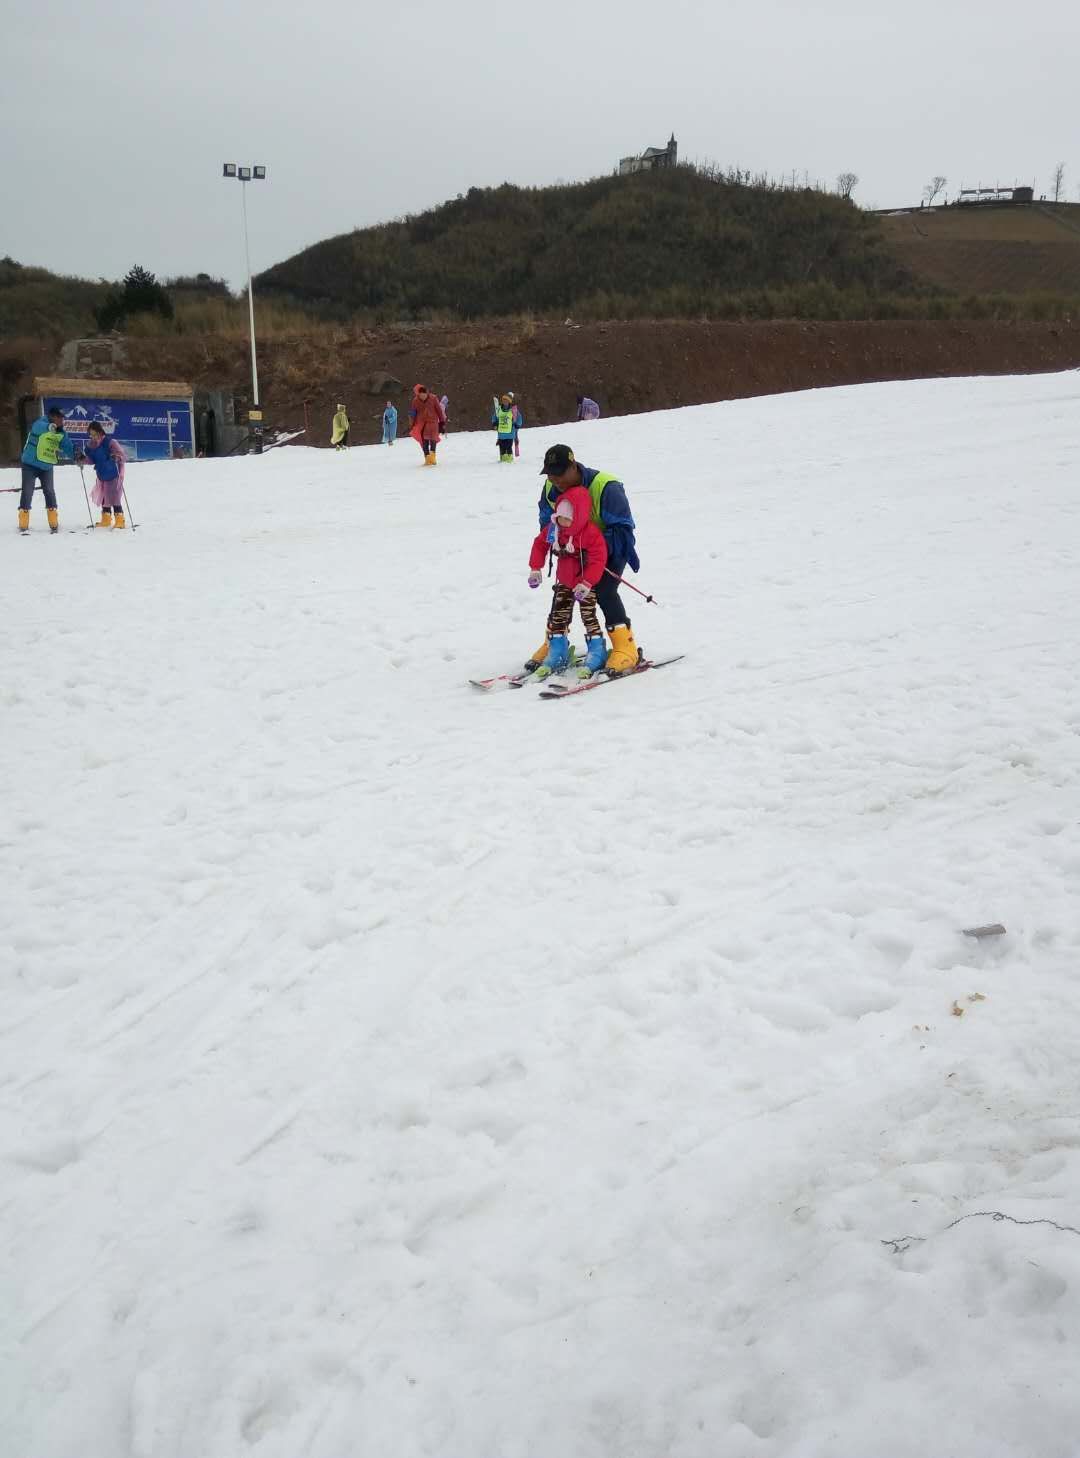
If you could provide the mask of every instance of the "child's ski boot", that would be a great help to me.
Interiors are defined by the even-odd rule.
[[[567,634],[556,634],[551,637],[548,643],[547,653],[543,663],[535,670],[535,678],[541,679],[564,671],[570,662],[570,646]]]
[[[586,655],[578,671],[578,677],[585,679],[589,678],[606,667],[607,655],[607,649],[602,633],[586,639]]]

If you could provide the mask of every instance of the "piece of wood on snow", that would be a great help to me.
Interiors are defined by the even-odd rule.
[[[1005,926],[999,923],[994,923],[962,930],[964,935],[978,939],[1005,934],[1006,930]]]

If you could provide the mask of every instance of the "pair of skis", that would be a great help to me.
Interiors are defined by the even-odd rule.
[[[561,682],[553,676],[543,680],[544,686],[536,696],[542,699],[560,699],[570,697],[680,661],[685,655],[680,654],[661,660],[642,659],[635,667],[623,673],[609,675],[602,670],[588,678],[569,683]],[[511,687],[520,687],[533,678],[533,673],[495,675],[486,679],[469,680],[471,685],[484,691],[491,691],[501,684]]]

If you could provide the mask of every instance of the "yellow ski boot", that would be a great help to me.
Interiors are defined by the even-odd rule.
[[[114,529],[123,529],[127,526],[122,508],[117,508],[114,513]]]
[[[18,512],[18,528],[21,533],[26,534],[29,530],[30,513],[28,509],[25,510],[20,508]]]
[[[548,652],[549,641],[546,636],[545,639],[537,650],[528,659],[523,666],[526,672],[532,672],[542,664],[545,660]]]
[[[605,669],[608,674],[625,673],[635,668],[639,660],[639,651],[633,636],[631,625],[627,623],[609,628],[609,634],[612,646],[606,660]]]
[[[58,517],[58,512],[56,508],[47,508],[47,517],[50,533],[57,534],[59,530]]]
[[[107,507],[102,507],[102,513],[100,521],[94,524],[98,528],[112,528],[113,524],[112,509]]]

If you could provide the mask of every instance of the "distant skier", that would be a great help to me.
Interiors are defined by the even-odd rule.
[[[535,538],[530,555],[529,587],[538,589],[543,579],[542,568],[551,555],[557,558],[556,583],[547,624],[545,656],[535,669],[540,678],[564,670],[570,662],[569,630],[575,604],[579,606],[586,635],[586,655],[579,674],[586,678],[605,666],[607,651],[597,615],[597,584],[601,581],[607,560],[607,549],[603,534],[591,519],[590,493],[580,485],[572,485],[558,495],[551,508],[550,519]]]
[[[123,491],[126,456],[122,446],[115,438],[107,436],[104,426],[99,421],[92,421],[88,427],[85,455],[95,468],[96,478],[90,497],[101,509],[101,519],[95,525],[100,528],[124,529],[126,525],[123,507]]]
[[[382,444],[392,446],[397,435],[398,419],[398,413],[392,401],[387,400],[382,419]]]
[[[508,392],[514,419],[513,444],[515,457],[520,457],[519,431],[525,426],[525,418],[516,400],[514,392]]]
[[[445,423],[440,402],[420,383],[414,386],[413,400],[410,409],[412,424],[410,434],[420,445],[425,457],[425,466],[437,465],[436,450]]]
[[[587,396],[579,395],[577,399],[577,413],[575,418],[579,421],[600,419],[600,408],[596,401]]]
[[[606,571],[598,582],[597,598],[611,641],[611,649],[603,666],[614,675],[636,667],[639,655],[630,622],[620,596],[616,579],[622,576],[628,564],[635,572],[641,567],[636,549],[635,525],[623,483],[613,476],[577,463],[571,448],[557,443],[546,452],[542,469],[545,478],[538,504],[540,528],[543,532],[550,522],[554,505],[561,494],[573,488],[584,488],[588,493],[591,505],[591,521],[603,534],[607,551]],[[546,642],[529,660],[530,665],[543,660],[549,650]]]
[[[347,449],[350,424],[345,405],[338,402],[336,413],[333,418],[332,427],[331,445],[338,450]]]
[[[440,397],[440,406],[443,413],[443,434],[448,433],[448,420],[449,402],[448,395],[444,394]]]
[[[59,529],[53,472],[57,463],[74,458],[74,451],[65,432],[63,411],[54,406],[43,416],[34,421],[27,435],[21,457],[21,488],[18,512],[19,531],[25,534],[28,530],[35,486],[40,484],[44,495],[50,532],[56,534]]]
[[[510,396],[504,393],[501,397],[493,397],[493,409],[490,423],[495,427],[500,463],[513,463],[513,451],[515,430],[513,409]]]

